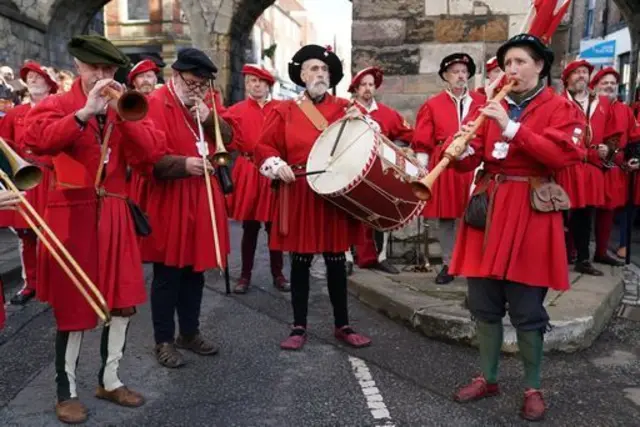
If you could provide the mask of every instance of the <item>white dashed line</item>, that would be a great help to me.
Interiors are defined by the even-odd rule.
[[[369,369],[364,361],[355,357],[349,356],[349,360],[352,366],[353,372],[357,380],[366,399],[368,407],[372,415],[377,422],[376,427],[396,427],[392,420],[389,411],[384,402],[382,396],[373,379]]]

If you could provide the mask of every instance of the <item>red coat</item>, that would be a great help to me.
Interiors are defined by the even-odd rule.
[[[227,205],[229,209],[229,215],[232,219],[240,221],[249,220],[254,220],[262,222],[270,222],[273,214],[275,195],[270,186],[270,180],[260,173],[257,165],[253,161],[255,147],[259,139],[267,116],[281,101],[271,100],[262,107],[253,99],[249,98],[236,104],[229,108],[229,113],[235,117],[243,135],[231,147],[239,153],[234,165],[232,175],[235,190],[227,198]]]
[[[145,262],[156,262],[179,268],[190,266],[197,272],[215,268],[224,268],[230,247],[225,199],[216,176],[211,176],[214,210],[221,260],[221,266],[217,260],[205,181],[204,176],[194,176],[186,178],[160,181],[150,177],[146,208],[152,228],[151,235],[142,239],[141,244],[142,257]],[[153,121],[156,128],[166,135],[166,150],[169,154],[196,157],[201,157],[197,151],[196,142],[199,135],[197,125],[188,111],[175,97],[170,90],[168,84],[154,92],[149,99],[149,116]],[[205,136],[209,143],[209,150],[212,155],[215,151],[215,145],[212,138]]]
[[[42,216],[46,205],[46,197],[51,185],[52,172],[53,166],[50,158],[46,156],[35,156],[30,150],[25,151],[22,141],[27,128],[27,115],[31,109],[31,104],[22,104],[10,110],[0,122],[0,137],[4,138],[18,154],[25,160],[38,166],[42,171],[42,181],[34,188],[26,192],[26,198],[38,212]],[[28,228],[27,223],[23,220],[22,216],[15,211],[10,210],[0,212],[0,226],[12,227],[22,229]]]
[[[376,107],[371,111],[359,103],[356,104],[361,111],[365,114],[368,114],[380,127],[380,132],[391,141],[402,141],[409,144],[413,141],[414,130],[401,114],[395,110],[376,100],[372,107]]]
[[[560,290],[569,289],[569,280],[562,213],[539,213],[532,209],[530,199],[530,186],[528,182],[506,180],[498,185],[494,180],[488,188],[489,194],[495,190],[492,212],[486,231],[471,228],[462,220],[457,237],[449,270],[451,274],[469,277],[482,277],[508,280],[533,286],[549,287]],[[549,177],[557,170],[563,167],[577,155],[578,149],[572,141],[574,131],[583,127],[579,113],[571,103],[547,88],[535,97],[522,113],[519,130],[509,144],[507,157],[500,161],[493,156],[494,144],[505,140],[499,127],[495,121],[487,120],[479,130],[475,139],[470,142],[476,154],[453,163],[457,170],[472,171],[482,162],[489,173],[529,177]]]
[[[630,107],[619,101],[612,102],[612,109],[614,117],[614,133],[619,137],[618,146],[621,150],[614,159],[616,166],[612,171],[617,172],[606,180],[607,202],[609,208],[611,209],[623,206],[627,202],[628,184],[628,174],[625,174],[619,166],[624,165],[624,155],[623,151],[627,144],[631,142],[640,142],[640,121],[636,120]],[[634,204],[640,205],[640,173],[636,173],[636,182],[634,196]]]
[[[289,231],[287,237],[280,234],[280,210],[275,208],[272,230],[270,237],[270,249],[301,253],[344,252],[353,244],[358,243],[362,236],[360,223],[343,211],[321,197],[311,190],[305,178],[299,178],[289,186],[288,225]],[[256,164],[261,165],[270,157],[279,157],[292,166],[305,166],[310,152],[320,133],[297,105],[295,100],[287,100],[277,106],[267,118],[260,140],[255,150]],[[349,101],[326,94],[324,100],[315,106],[331,124],[343,116]]]
[[[101,139],[97,121],[94,117],[82,129],[74,118],[76,112],[85,105],[86,98],[78,78],[69,92],[48,97],[32,110],[29,116],[30,125],[23,141],[26,147],[36,154],[54,156],[55,189],[50,192],[44,219],[103,294],[110,309],[130,307],[144,303],[146,296],[142,267],[133,224],[126,201],[126,164],[150,172],[155,162],[162,157],[163,135],[155,130],[152,123],[147,119],[135,122],[121,122],[115,112],[109,108],[105,128],[114,125],[109,144],[110,151],[101,186],[111,195],[97,199],[94,183],[101,157]],[[47,251],[42,249],[37,293],[38,297],[52,306],[60,330],[81,330],[95,327],[96,317],[77,289]]]
[[[433,169],[441,157],[444,147],[444,142],[458,131],[465,118],[473,115],[485,102],[483,97],[474,92],[469,93],[471,101],[466,109],[465,113],[461,119],[459,108],[447,90],[431,98],[422,105],[417,115],[412,148],[417,153],[427,153],[429,157],[428,171]],[[448,169],[441,175],[432,188],[432,197],[426,206],[422,216],[429,218],[442,218],[453,219],[461,217],[468,200],[469,191],[474,175],[473,171],[463,172],[452,169]]]

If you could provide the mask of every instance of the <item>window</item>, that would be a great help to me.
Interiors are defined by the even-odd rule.
[[[592,37],[594,24],[595,10],[595,0],[588,0],[586,3],[585,20],[585,24],[583,34],[583,39],[587,39]]]
[[[126,17],[125,21],[147,21],[150,19],[149,6],[149,0],[124,0],[124,3],[126,3]]]

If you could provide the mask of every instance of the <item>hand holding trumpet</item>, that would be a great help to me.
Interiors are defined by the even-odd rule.
[[[210,114],[211,110],[202,99],[198,98],[192,98],[194,105],[190,108],[190,112],[195,121],[197,121],[199,117],[200,122],[204,122]]]
[[[107,89],[114,91],[121,95],[124,91],[123,87],[119,83],[112,79],[104,79],[96,82],[94,86],[88,94],[86,102],[83,108],[76,113],[77,116],[81,121],[86,122],[92,117],[105,111],[106,107],[109,106],[117,110],[117,99],[115,99],[107,93]]]
[[[186,163],[185,167],[188,174],[194,176],[203,176],[205,173],[205,163],[201,157],[186,157]],[[214,173],[214,169],[208,159],[206,161],[206,168],[210,173],[210,175]]]
[[[12,191],[6,190],[0,190],[0,210],[14,210],[21,203],[20,196],[16,193]],[[24,192],[20,192],[20,195],[24,196],[25,194]]]

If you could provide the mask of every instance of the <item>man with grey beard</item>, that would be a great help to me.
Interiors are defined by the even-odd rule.
[[[343,76],[342,63],[331,49],[316,45],[308,45],[301,48],[289,62],[289,76],[292,81],[307,90],[297,99],[285,101],[275,107],[266,120],[263,131],[255,150],[255,161],[263,175],[278,182],[278,207],[275,211],[269,245],[271,250],[291,252],[291,296],[294,320],[290,334],[280,345],[283,350],[300,350],[307,341],[307,319],[310,279],[310,267],[314,254],[323,253],[326,266],[328,291],[334,314],[335,337],[353,347],[358,348],[370,345],[371,341],[368,337],[358,334],[350,327],[347,304],[347,274],[345,264],[345,251],[353,244],[357,244],[362,235],[361,225],[347,214],[312,191],[304,176],[304,169],[311,150],[321,132],[330,124],[346,116],[350,118],[361,117],[362,113],[346,100],[329,95],[328,90],[337,85]]]

